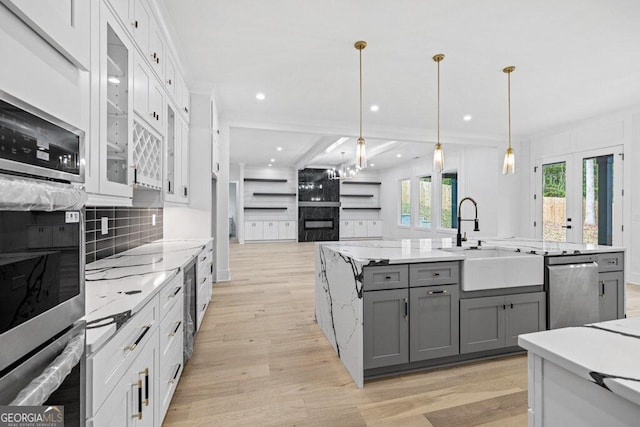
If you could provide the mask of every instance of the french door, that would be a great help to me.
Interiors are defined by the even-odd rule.
[[[562,156],[543,158],[536,162],[536,218],[534,224],[537,238],[547,241],[574,243],[608,245],[622,245],[623,152],[622,145],[607,148],[581,152]]]

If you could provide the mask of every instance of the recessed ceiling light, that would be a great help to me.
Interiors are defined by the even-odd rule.
[[[257,93],[256,95],[256,99],[261,100],[265,100],[266,97],[264,93]]]
[[[272,158],[269,160],[273,163],[276,161],[274,160],[276,159]]]
[[[465,115],[463,118],[464,121],[470,121],[472,118],[472,116],[470,115]]]
[[[379,111],[379,106],[377,105],[371,105],[370,109],[372,112],[376,112]]]
[[[402,156],[403,155],[399,153],[395,156],[398,158],[401,158]]]
[[[277,147],[277,149],[276,147],[277,151],[281,151],[284,149],[281,147]]]
[[[272,165],[273,164],[269,163],[268,166],[271,167]]]
[[[376,165],[374,163],[370,163],[369,165],[370,167],[374,167]]]
[[[330,152],[349,139],[348,137],[341,137],[328,147],[326,148],[325,152]]]
[[[120,82],[120,81],[117,76],[112,76],[107,78],[108,82],[115,84],[119,84]]]

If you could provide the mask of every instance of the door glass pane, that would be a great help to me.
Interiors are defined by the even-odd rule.
[[[543,178],[543,240],[559,242],[566,242],[566,206],[567,202],[566,195],[566,162],[558,162],[560,163],[547,164],[542,166]]]
[[[418,226],[427,228],[431,228],[432,217],[431,216],[431,188],[432,183],[431,176],[424,176],[419,178],[419,222]]]
[[[441,196],[441,228],[457,228],[457,205],[458,201],[457,180],[457,171],[442,173]]]
[[[583,235],[583,243],[606,245],[612,245],[613,219],[613,154],[583,159],[582,201]]]
[[[127,185],[129,172],[128,161],[128,90],[128,82],[129,78],[128,71],[128,50],[109,25],[107,31],[107,93],[106,106],[107,118],[106,122],[107,138],[107,170],[106,176],[108,181]]]
[[[410,203],[411,199],[410,190],[410,179],[406,179],[401,181],[401,197],[400,224],[409,226],[411,223],[411,208]]]

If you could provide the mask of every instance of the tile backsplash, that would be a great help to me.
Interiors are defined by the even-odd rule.
[[[86,262],[90,263],[98,260],[136,247],[149,242],[163,238],[163,208],[101,207],[86,207]],[[108,234],[102,234],[102,220],[106,216]]]

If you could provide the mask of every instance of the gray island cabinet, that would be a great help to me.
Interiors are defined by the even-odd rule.
[[[317,322],[357,386],[362,388],[366,379],[522,352],[517,340],[519,335],[545,330],[549,324],[549,301],[548,266],[554,256],[563,256],[562,262],[571,261],[566,249],[550,251],[531,248],[532,241],[498,241],[481,252],[451,248],[451,241],[419,240],[330,242],[316,243],[315,314]],[[623,253],[600,247],[590,251],[590,255],[597,267],[586,270],[599,285],[599,298],[591,295],[600,320],[624,316]],[[519,254],[525,252],[539,261],[536,278],[524,284],[517,277],[495,284],[485,278],[482,287],[477,285],[479,278],[468,271],[484,272],[478,265],[495,255],[510,260],[514,252]],[[499,279],[502,271],[488,260],[486,270]],[[516,276],[521,272],[511,267]],[[446,250],[432,248],[445,246]],[[589,293],[594,287],[586,287]],[[565,268],[556,271],[567,272]]]

